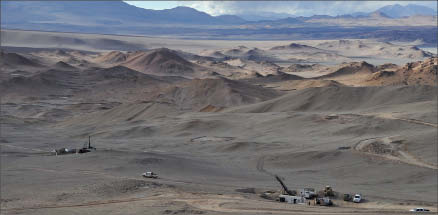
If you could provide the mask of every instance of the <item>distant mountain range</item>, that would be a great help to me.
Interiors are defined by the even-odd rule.
[[[436,42],[436,16],[436,12],[431,8],[415,5],[402,6],[398,5],[386,6],[372,13],[358,13],[339,16],[317,15],[309,17],[287,17],[287,14],[279,13],[261,13],[253,15],[241,14],[248,20],[236,15],[229,15],[213,16],[189,7],[179,7],[162,10],[155,10],[139,8],[121,1],[7,1],[1,0],[1,28],[6,29],[14,29],[48,31],[112,34],[159,35],[177,35],[184,38],[248,39],[250,37],[257,39],[265,38],[274,39],[299,39],[303,37],[319,39],[338,38],[383,38],[388,40],[399,38],[409,41],[419,39],[429,42]],[[396,19],[411,15],[425,15],[429,17],[405,19],[401,21]],[[414,29],[408,31],[401,26],[408,26]],[[396,28],[387,28],[392,25]],[[358,28],[350,28],[354,25]]]
[[[385,6],[373,12],[368,13],[362,12],[358,12],[350,14],[347,14],[356,17],[364,17],[377,12],[384,14],[389,17],[392,18],[399,18],[413,16],[417,15],[430,16],[437,16],[437,11],[434,9],[424,6],[412,4],[409,4],[405,6],[403,6],[399,4],[394,4],[396,5],[391,5]]]
[[[243,13],[235,14],[238,16],[248,21],[257,21],[266,20],[264,21],[271,20],[275,20],[282,19],[290,17],[297,17],[287,13],[283,13],[265,12],[258,12],[256,13]]]
[[[83,1],[79,2],[69,1],[1,1],[1,21],[2,26],[11,27],[15,25],[29,25],[56,24],[60,25],[67,24],[93,25],[100,24],[111,24],[115,25],[140,23],[145,24],[173,24],[178,23],[182,24],[221,25],[236,25],[248,23],[272,21],[278,23],[284,21],[289,24],[294,18],[301,21],[311,18],[333,18],[332,16],[320,15],[309,17],[296,17],[282,13],[267,13],[251,15],[247,14],[241,15],[249,20],[233,15],[212,16],[208,14],[189,7],[177,7],[172,9],[158,10],[145,9],[136,7],[128,4],[122,1]],[[397,18],[415,15],[436,15],[436,11],[428,7],[416,5],[412,5],[402,6],[398,4],[383,7],[371,13],[355,13],[337,17],[363,17],[370,16],[378,12],[392,18]]]
[[[140,23],[163,24],[173,23],[196,24],[240,24],[247,21],[239,17],[231,15],[213,16],[189,7],[177,7],[172,9],[158,10],[154,10],[139,8],[128,4],[122,1],[50,1],[1,1],[1,11],[2,25],[6,24],[10,25],[27,23],[44,24],[87,24],[91,25],[96,24],[125,24]]]
[[[399,4],[393,5],[388,5],[371,12],[358,12],[350,13],[334,17],[367,17],[373,14],[378,13],[384,14],[390,18],[399,18],[413,16],[417,15],[432,16],[437,16],[437,10],[424,6],[420,5],[410,4],[403,6]],[[290,17],[293,18],[299,17],[295,15],[284,13],[261,12],[254,14],[236,14],[240,17],[246,20],[251,21],[260,21],[265,20],[263,21],[283,19]],[[334,18],[333,16],[323,15],[315,15],[318,16],[325,16],[328,18]]]

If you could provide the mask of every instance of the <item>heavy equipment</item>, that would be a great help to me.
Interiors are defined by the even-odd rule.
[[[333,204],[332,200],[328,197],[323,197],[321,198],[315,198],[315,203],[316,205],[325,206],[333,206]]]
[[[91,151],[92,150],[96,150],[96,148],[91,146],[91,136],[89,136],[88,147],[87,144],[84,144],[82,148],[80,149],[79,149],[78,153],[86,153]]]
[[[332,197],[336,195],[335,194],[332,188],[330,187],[332,186],[326,186],[324,190],[324,196],[328,197]]]
[[[296,194],[296,191],[293,191],[289,190],[282,180],[278,175],[275,175],[276,180],[279,182],[283,189],[283,194],[286,194],[292,196],[296,196],[297,192]]]

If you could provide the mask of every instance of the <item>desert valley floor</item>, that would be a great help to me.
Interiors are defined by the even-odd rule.
[[[424,207],[437,212],[437,56],[412,45],[366,40],[282,41],[235,41],[181,40],[165,38],[139,37],[4,30],[2,34],[2,49],[0,58],[1,126],[1,214],[392,214],[403,214],[413,207]],[[320,191],[328,184],[338,193],[361,193],[366,200],[356,205],[336,198],[334,207],[284,204],[271,199],[266,193],[279,193],[281,188],[273,175],[280,175],[291,190],[312,187]],[[97,150],[82,154],[53,155],[53,149],[80,148],[87,143],[90,135],[92,144]],[[156,179],[144,179],[140,174],[150,169],[160,176]]]

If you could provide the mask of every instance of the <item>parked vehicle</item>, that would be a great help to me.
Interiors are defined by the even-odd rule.
[[[362,200],[362,196],[360,194],[356,194],[353,199],[353,202],[356,203],[360,203]]]
[[[307,199],[312,199],[316,197],[317,196],[315,192],[315,189],[311,188],[305,188],[300,191],[300,195]]]
[[[315,203],[316,205],[325,206],[332,206],[333,204],[332,199],[331,201],[330,197],[325,197],[321,198],[315,198]]]
[[[352,199],[352,195],[348,194],[344,194],[343,200],[346,201],[351,201]]]
[[[430,210],[423,208],[414,208],[409,211],[411,212],[429,212]]]
[[[158,178],[158,175],[153,172],[149,171],[150,172],[146,172],[142,174],[143,177],[148,178],[154,178],[154,179]]]

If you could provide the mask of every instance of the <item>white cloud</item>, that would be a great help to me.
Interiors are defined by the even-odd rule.
[[[424,5],[432,8],[436,7],[436,1],[429,2],[423,1],[180,1],[176,3],[180,6],[188,6],[212,15],[233,14],[237,14],[260,13],[265,12],[286,13],[298,16],[308,16],[316,14],[325,15],[339,15],[357,12],[370,12],[386,5],[399,4],[403,5],[412,4]]]

